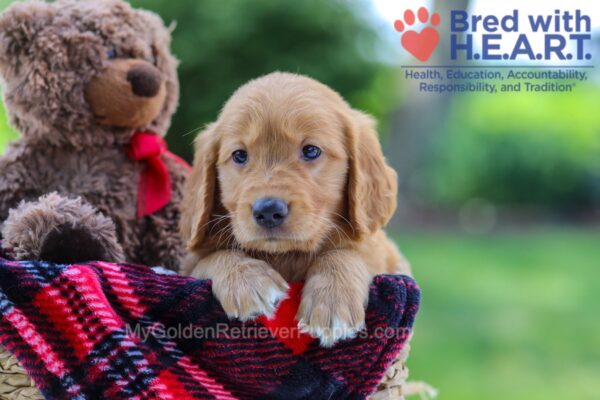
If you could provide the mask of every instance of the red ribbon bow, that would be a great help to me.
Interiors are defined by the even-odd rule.
[[[171,176],[164,160],[162,156],[169,157],[189,169],[191,168],[187,162],[172,153],[168,151],[167,144],[163,138],[153,133],[145,132],[136,132],[132,137],[127,148],[128,157],[135,161],[142,161],[146,163],[145,167],[140,174],[137,203],[137,216],[141,217],[152,214],[168,204],[171,198],[172,193]]]

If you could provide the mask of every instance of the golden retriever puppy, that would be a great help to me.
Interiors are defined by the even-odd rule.
[[[300,328],[320,339],[322,345],[329,346],[340,340],[354,336],[363,326],[370,282],[374,275],[385,273],[409,273],[408,265],[382,230],[396,208],[397,175],[385,162],[372,118],[351,108],[335,91],[312,79],[289,73],[273,73],[247,83],[237,90],[225,105],[216,122],[209,125],[197,138],[194,168],[185,190],[181,231],[190,251],[182,271],[197,278],[212,279],[214,293],[229,316],[245,320],[261,315],[272,315],[279,301],[286,296],[287,282],[305,280],[301,304],[297,316]]]

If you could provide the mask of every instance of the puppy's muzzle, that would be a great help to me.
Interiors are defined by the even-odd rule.
[[[279,198],[267,197],[256,200],[252,206],[252,211],[254,219],[258,225],[267,228],[273,228],[282,224],[288,216],[289,210],[286,202]]]

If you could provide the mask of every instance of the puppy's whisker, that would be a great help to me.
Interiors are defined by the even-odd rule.
[[[340,218],[345,222],[346,222],[352,231],[353,236],[356,233],[352,224],[347,218],[340,214],[336,212],[332,212],[332,215],[336,217]]]
[[[217,234],[219,235],[217,239],[217,244],[219,245],[221,244],[221,240],[225,234],[226,241],[227,239],[226,246],[229,246],[229,242],[233,236],[233,228],[231,224],[227,224],[227,225],[223,227],[219,230]]]
[[[213,230],[217,227],[219,226],[218,222],[215,222],[211,227],[208,232],[208,236],[211,236],[213,234]]]
[[[234,226],[230,225],[230,234],[227,241],[226,246],[227,247],[232,249],[241,251],[242,250],[234,234],[233,233],[233,227]]]
[[[333,224],[326,218],[316,214],[312,213],[311,212],[310,216],[314,218],[321,223],[321,225],[329,228],[333,227]],[[328,240],[332,247],[336,247],[336,245],[332,239],[329,235],[325,235],[325,238]]]
[[[350,241],[351,239],[345,231],[339,227],[336,223],[330,222],[329,223],[329,227],[333,228],[336,232],[337,233],[340,240],[345,239]],[[335,216],[341,217],[344,220],[349,223],[349,221],[338,213],[331,213]],[[354,234],[354,230],[350,224],[353,232]]]
[[[211,219],[206,223],[202,225],[198,228],[198,230],[202,230],[209,225],[213,223],[219,222],[221,220],[229,217],[229,214],[225,214],[227,215],[215,215],[216,218],[213,218]]]
[[[227,225],[217,231],[216,235],[218,235],[217,239],[217,243],[219,243],[220,245],[223,236],[229,232],[229,225]]]
[[[332,230],[337,234],[339,240],[342,241],[343,239],[350,240],[349,236],[338,226],[334,222],[327,218],[316,214],[310,214],[315,218],[320,221],[323,225]],[[335,244],[332,239],[328,236],[326,236],[329,241],[335,248]]]
[[[209,236],[217,236],[217,245],[221,245],[221,240],[224,235],[231,236],[232,227],[230,222],[223,226],[220,226],[217,232],[213,234],[213,230],[218,227],[220,222],[222,222],[226,220],[230,220],[236,213],[229,213],[224,215],[217,215],[208,223],[213,223],[208,233]]]
[[[184,136],[184,137],[189,135],[195,133],[204,128],[205,127],[202,126],[195,128],[183,134],[182,136]]]
[[[215,232],[217,233],[211,233],[211,236],[216,238],[218,244],[220,242],[224,232],[226,232],[227,228],[227,225],[220,228]]]
[[[224,243],[224,248],[231,249],[235,249],[235,244],[233,241],[233,237],[232,233],[228,230],[225,230],[220,236],[218,240],[217,247],[221,247],[222,243]]]
[[[337,234],[340,241],[344,240],[342,239],[350,240],[349,236],[340,228],[337,225],[333,224],[331,226],[335,231]]]

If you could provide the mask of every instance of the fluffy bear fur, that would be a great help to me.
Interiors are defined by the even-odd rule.
[[[79,261],[91,261],[95,259],[110,259],[119,260],[124,258],[121,246],[117,245],[114,240],[115,226],[112,220],[100,214],[90,205],[84,202],[81,198],[67,199],[54,192],[40,198],[38,202],[24,202],[18,207],[9,211],[9,216],[3,229],[5,236],[11,238],[11,253],[15,258],[20,259],[32,257],[36,259],[43,258],[48,261],[60,262]],[[82,244],[86,244],[86,240],[95,243],[100,243],[101,252],[89,245],[79,249],[72,242],[60,244],[48,239],[58,232],[71,231],[72,240]],[[81,232],[80,226],[86,226],[90,230]],[[30,254],[28,249],[34,249],[34,253]],[[73,258],[69,260],[71,253]]]
[[[126,146],[135,131],[145,131],[165,136],[178,101],[177,61],[170,52],[170,33],[158,16],[149,12],[135,9],[120,0],[59,0],[52,3],[35,1],[13,4],[0,16],[0,73],[3,77],[5,102],[12,125],[20,131],[22,138],[10,144],[0,162],[0,222],[5,246],[16,249],[20,258],[40,258],[46,240],[52,232],[55,243],[63,243],[76,232],[87,231],[89,238],[95,238],[99,251],[112,261],[128,261],[177,268],[184,248],[178,234],[179,204],[187,169],[169,158],[163,157],[171,176],[173,191],[170,203],[153,215],[137,218],[136,203],[140,173],[146,164],[127,158]],[[126,68],[155,71],[151,77],[158,80],[157,95],[130,88]],[[128,114],[135,114],[129,122],[121,116],[99,115],[108,112],[116,113],[129,106]],[[64,239],[56,237],[65,226]],[[8,215],[24,201],[23,205]]]

